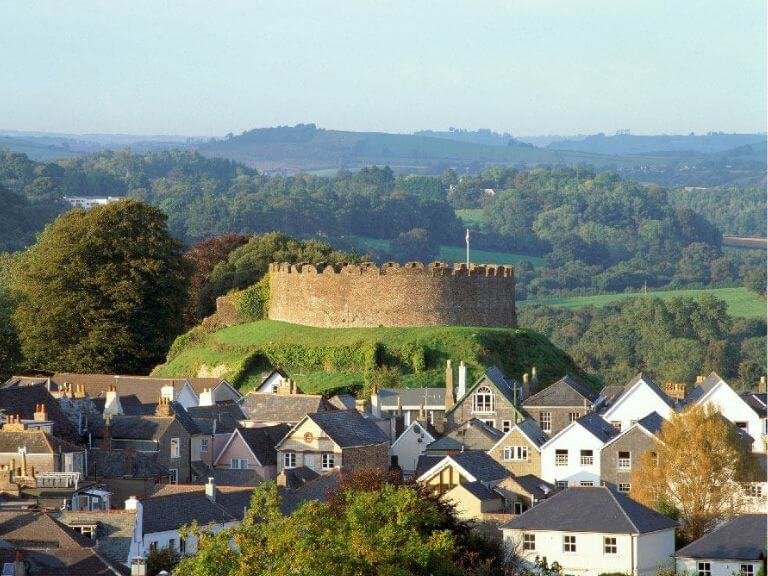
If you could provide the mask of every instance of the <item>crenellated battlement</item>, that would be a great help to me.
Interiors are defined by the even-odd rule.
[[[270,265],[270,301],[268,315],[271,319],[314,326],[333,327],[418,326],[451,325],[514,327],[516,322],[514,269],[510,265],[460,264],[408,262],[404,264],[388,262],[381,265],[365,262],[360,264],[298,263],[274,263]]]
[[[453,264],[437,261],[426,264],[420,262],[413,261],[402,264],[395,262],[387,262],[379,266],[371,262],[365,262],[358,264],[350,264],[346,263],[332,264],[323,262],[314,264],[310,263],[300,263],[296,264],[284,263],[270,263],[270,273],[293,274],[348,274],[363,275],[422,274],[432,276],[479,276],[514,278],[514,267],[505,265],[481,264],[470,263],[469,268],[465,263]]]

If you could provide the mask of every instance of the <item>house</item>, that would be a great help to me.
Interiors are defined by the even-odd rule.
[[[294,482],[285,482],[288,476],[293,476],[302,469],[293,469],[283,471],[278,479],[278,490],[280,498],[280,510],[283,515],[290,515],[303,504],[310,501],[325,502],[330,494],[339,487],[341,480],[341,471],[337,469],[330,470],[319,474],[304,468],[304,480],[293,478]]]
[[[191,459],[193,467],[199,468],[198,478],[203,480],[207,479],[215,464],[215,460],[240,424],[247,417],[237,402],[220,402],[212,405],[192,407],[186,410],[199,431],[199,435],[193,436],[191,440]]]
[[[501,494],[479,481],[472,482],[460,483],[447,491],[444,495],[445,500],[453,503],[456,515],[461,520],[482,522],[486,516],[504,511],[504,500]]]
[[[477,419],[473,418],[426,446],[426,453],[430,455],[443,455],[452,454],[464,451],[478,451],[487,452],[504,435],[498,430]]]
[[[517,476],[532,475],[541,476],[541,447],[548,439],[547,435],[542,431],[537,422],[530,418],[526,418],[516,424],[488,450],[488,454],[513,474]]]
[[[700,382],[685,396],[684,403],[686,407],[693,405],[709,405],[717,408],[721,415],[733,423],[739,428],[748,434],[753,439],[752,450],[756,452],[764,452],[766,448],[764,437],[765,420],[760,411],[752,406],[757,402],[750,402],[748,398],[743,397],[736,392],[721,378],[714,371]]]
[[[523,513],[526,510],[551,496],[556,490],[553,485],[532,474],[528,474],[517,476],[510,476],[504,479],[495,487],[495,491],[504,497],[505,507],[505,511],[518,515]]]
[[[743,576],[755,576],[765,572],[766,554],[766,535],[768,531],[765,514],[749,514],[736,517],[676,552],[676,568],[679,573],[693,574],[700,576],[731,576],[735,574]]]
[[[507,378],[497,367],[493,366],[486,370],[483,376],[467,389],[465,394],[458,394],[454,404],[453,399],[453,393],[446,388],[446,430],[451,430],[472,419],[476,418],[486,424],[503,432],[509,431],[515,423],[523,420],[524,416],[520,409],[520,404],[522,400],[522,387],[517,381]]]
[[[479,482],[487,488],[492,488],[511,474],[506,469],[485,453],[473,451],[444,456],[436,461],[431,461],[432,465],[429,469],[425,470],[418,476],[417,481],[427,485],[439,494],[444,494],[460,484],[467,484]]]
[[[118,576],[126,572],[118,566],[112,566],[96,547],[94,541],[80,534],[48,513],[29,510],[0,511],[0,541],[4,542],[0,549],[0,562],[5,573],[20,576],[54,575],[59,576]]]
[[[282,438],[291,430],[287,424],[278,424],[278,425],[248,428],[236,428],[214,462],[214,467],[235,470],[251,471],[250,478],[253,484],[275,479],[277,472],[277,452],[275,447]]]
[[[100,448],[93,448],[88,451],[88,478],[107,488],[111,495],[111,502],[118,505],[132,495],[142,498],[148,497],[156,491],[158,487],[170,481],[170,470],[159,462],[159,451],[146,452],[137,450],[133,448],[104,450]]]
[[[667,395],[650,377],[643,373],[638,373],[613,400],[604,402],[601,416],[619,431],[626,430],[636,422],[653,412],[668,420],[676,408],[675,404]]]
[[[254,390],[257,393],[273,394],[278,392],[288,380],[288,377],[286,373],[279,369],[273,369],[272,371],[263,375],[261,382],[258,387]],[[294,394],[295,393],[303,393],[296,385]],[[290,383],[286,388],[291,389]]]
[[[28,426],[40,421],[45,421],[45,414],[43,404],[40,411],[35,414],[41,418],[31,423],[23,421],[17,416],[10,416],[0,431],[0,465],[16,469],[17,464],[24,476],[28,473],[34,477],[36,472],[41,473],[64,472],[85,475],[86,450],[83,446],[63,440],[42,429]]]
[[[419,457],[427,452],[427,446],[434,442],[439,435],[432,425],[425,419],[414,420],[395,440],[390,447],[390,455],[401,468],[406,476],[411,476],[415,473],[418,463]]]
[[[751,391],[741,393],[742,399],[749,404],[752,408],[760,417],[762,422],[761,427],[761,432],[762,450],[768,452],[768,395],[765,391],[765,377],[761,377],[761,391],[755,392]]]
[[[414,421],[418,419],[422,409],[426,414],[426,419],[433,425],[444,417],[446,407],[445,403],[446,389],[438,387],[423,387],[419,388],[374,388],[371,395],[371,411],[374,417],[383,418],[392,418],[398,415],[403,415],[404,426],[408,426]]]
[[[642,455],[647,451],[653,449],[665,420],[654,411],[622,432],[612,438],[605,444],[600,452],[601,466],[600,470],[602,482],[607,485],[623,493],[628,493],[631,488],[631,478],[633,470],[638,466]]]
[[[600,453],[605,443],[618,434],[618,430],[612,426],[597,414],[593,412],[572,423],[541,446],[541,477],[559,488],[570,486],[596,486],[601,482]]]
[[[537,558],[545,557],[551,565],[556,561],[561,567],[564,574],[588,576],[611,573],[639,576],[655,576],[658,569],[672,567],[677,522],[604,486],[590,487],[572,487],[558,492],[502,526],[503,539],[508,550],[530,565]]]
[[[550,435],[556,434],[572,422],[593,411],[598,395],[593,390],[577,381],[571,375],[567,375],[556,382],[525,399],[522,403],[523,409],[531,418],[537,422],[542,431]]]
[[[67,526],[80,535],[92,541],[97,548],[99,554],[106,558],[112,566],[129,568],[133,559],[143,555],[141,526],[138,521],[136,510],[109,510],[107,511],[63,511],[52,515],[60,522]]]
[[[308,414],[301,419],[276,446],[278,454],[278,471],[304,466],[317,472],[324,472],[338,467],[347,472],[368,468],[386,469],[389,465],[389,438],[376,423],[355,410],[336,410]]]
[[[170,547],[182,554],[194,554],[197,550],[197,538],[191,534],[186,540],[182,536],[179,529],[196,521],[200,528],[213,533],[238,525],[242,520],[249,506],[253,488],[241,487],[219,487],[211,479],[206,485],[167,485],[151,497],[140,501],[134,497],[125,501],[125,510],[135,510],[142,526],[142,549],[145,555],[155,549]]]
[[[265,394],[253,392],[248,392],[238,403],[249,420],[255,423],[285,423],[291,425],[296,424],[308,414],[331,410],[335,410],[321,395],[297,394],[284,395],[280,394]]]
[[[53,397],[42,383],[28,386],[13,386],[0,389],[0,411],[4,420],[9,416],[17,416],[30,427],[37,426],[34,422],[39,421],[41,426],[58,438],[74,443],[81,443],[81,433],[62,410],[57,399]],[[41,420],[43,412],[46,416]]]

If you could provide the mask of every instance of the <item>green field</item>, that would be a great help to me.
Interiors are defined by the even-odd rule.
[[[645,297],[657,297],[665,300],[678,297],[691,297],[696,298],[704,294],[710,294],[727,302],[729,314],[736,317],[755,318],[766,318],[766,301],[755,293],[744,288],[739,288],[696,289],[661,291],[649,291]],[[632,293],[610,294],[603,295],[574,297],[550,298],[524,301],[519,303],[520,307],[536,304],[540,304],[575,309],[591,306],[602,307],[630,297],[645,296],[641,291]]]
[[[479,208],[477,209],[459,209],[455,210],[457,217],[468,227],[472,227],[481,228],[484,223],[484,210]]]
[[[155,376],[212,375],[222,376],[243,390],[247,390],[260,382],[260,376],[269,366],[281,366],[306,393],[360,388],[371,373],[380,373],[386,367],[403,386],[441,386],[444,379],[445,360],[452,359],[456,364],[464,359],[473,378],[479,377],[486,366],[497,365],[507,374],[519,378],[535,364],[542,384],[552,382],[567,373],[584,376],[567,355],[538,333],[522,329],[465,327],[359,328],[317,328],[265,320],[228,327],[206,334],[198,328],[180,337],[171,349],[168,361],[153,371]]]
[[[513,265],[524,260],[530,262],[535,268],[544,265],[543,258],[507,252],[482,250],[471,248],[470,257],[472,262],[487,264],[498,264]],[[466,248],[458,246],[448,246],[442,245],[440,249],[438,259],[449,262],[464,262],[466,258]],[[358,247],[362,250],[388,251],[390,245],[388,240],[363,237],[352,237]]]

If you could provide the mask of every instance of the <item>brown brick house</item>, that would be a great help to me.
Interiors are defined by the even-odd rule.
[[[523,408],[527,415],[538,423],[544,433],[553,436],[570,424],[593,410],[598,397],[597,393],[574,379],[570,375],[566,375],[558,381],[527,398],[522,403]]]

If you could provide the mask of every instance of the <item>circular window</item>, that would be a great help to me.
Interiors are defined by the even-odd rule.
[[[421,433],[421,429],[419,425],[417,424],[415,424],[413,429],[416,434],[420,434]]]
[[[304,441],[308,443],[311,443],[314,439],[314,437],[312,433],[310,432],[306,432],[304,436]]]

